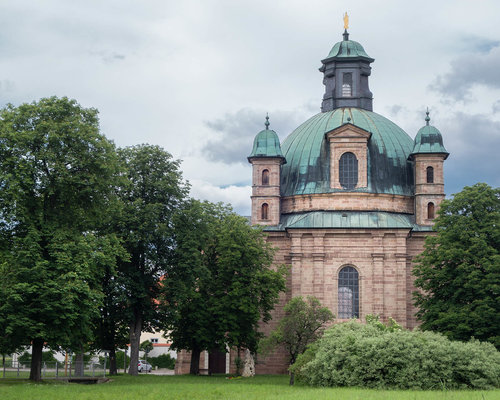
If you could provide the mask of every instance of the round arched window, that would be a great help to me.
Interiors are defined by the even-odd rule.
[[[434,170],[432,166],[428,166],[426,170],[426,182],[429,183],[434,183]]]
[[[358,272],[353,266],[346,266],[339,271],[338,280],[338,317],[344,319],[359,318],[359,283],[358,285],[359,277]]]
[[[261,219],[263,220],[267,220],[268,218],[268,211],[269,207],[267,203],[263,203],[261,207]]]
[[[346,152],[340,157],[339,164],[339,181],[341,186],[345,189],[351,190],[355,188],[358,182],[358,161],[355,155],[350,152]]]
[[[262,185],[269,185],[269,170],[265,169],[262,172]]]
[[[434,219],[435,215],[435,208],[434,203],[430,202],[431,203],[428,203],[427,209],[428,219]]]

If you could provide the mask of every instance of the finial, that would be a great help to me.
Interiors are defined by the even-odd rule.
[[[347,31],[347,30],[349,26],[349,17],[346,11],[343,17],[344,22],[344,26],[345,32],[344,30],[343,37],[344,41],[348,41],[349,39],[349,34]]]
[[[429,124],[430,119],[429,114],[429,110],[427,106],[426,116],[425,120],[426,122],[427,127]]]
[[[350,117],[347,117],[347,122],[350,123],[351,119]]]
[[[269,117],[267,112],[266,114],[266,123],[265,121],[266,130],[270,129],[269,128],[270,123],[269,122]]]

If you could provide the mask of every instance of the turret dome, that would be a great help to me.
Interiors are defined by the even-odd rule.
[[[443,144],[442,136],[439,130],[435,127],[429,124],[430,119],[429,115],[429,111],[427,111],[426,121],[426,125],[419,129],[414,141],[414,145],[410,157],[416,154],[445,154],[445,160],[449,154],[445,148]]]
[[[366,61],[372,62],[374,61],[365,51],[361,44],[355,41],[349,40],[342,40],[344,41],[337,42],[332,48],[327,57],[327,59],[332,58],[364,58],[368,60]]]
[[[281,150],[279,138],[275,131],[269,129],[269,118],[270,117],[266,116],[266,129],[262,130],[256,136],[254,140],[252,152],[248,157],[249,160],[256,157],[273,157],[283,158],[283,162],[286,162]]]

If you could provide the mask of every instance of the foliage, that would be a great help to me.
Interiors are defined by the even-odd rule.
[[[123,368],[124,364],[124,361],[127,363],[125,364],[127,367],[130,363],[130,358],[127,354],[126,356],[126,360],[124,360],[125,355],[126,354],[122,351],[117,351],[116,354],[116,360],[117,368]]]
[[[251,227],[245,218],[238,216],[227,206],[192,200],[174,218],[176,247],[174,260],[162,283],[162,301],[166,318],[166,327],[173,342],[173,348],[192,350],[192,373],[197,373],[197,365],[196,358],[202,350],[220,349],[225,352],[226,346],[245,347],[255,352],[260,335],[258,329],[259,321],[268,322],[271,316],[270,311],[278,299],[279,292],[285,289],[284,268],[275,271],[270,268],[273,253],[261,230]]]
[[[99,267],[96,262],[96,243],[102,241],[97,228],[106,213],[112,185],[119,170],[114,146],[99,133],[97,110],[83,108],[72,99],[51,97],[17,107],[9,105],[0,111],[0,225],[0,264],[2,268],[2,284],[0,288],[0,324],[3,343],[8,342],[10,347],[18,348],[34,343],[30,377],[35,380],[40,380],[41,354],[44,343],[53,348],[77,348],[92,337],[93,324],[98,315],[98,306],[102,299],[99,282]]]
[[[419,311],[417,315],[422,322],[421,329],[440,332],[452,339],[467,340],[472,337],[489,341],[500,349],[500,304],[499,300],[500,278],[500,189],[494,189],[483,183],[479,183],[471,187],[466,187],[451,200],[445,200],[441,203],[439,216],[436,218],[434,227],[437,232],[435,237],[431,236],[427,238],[424,251],[418,259],[418,264],[413,271],[416,278],[415,285],[423,290],[414,294]]]
[[[43,351],[42,354],[42,362],[53,363],[57,362],[56,357],[55,359],[53,351]],[[27,352],[24,352],[23,354],[18,357],[18,362],[21,364],[25,365],[29,365],[31,361],[31,354]]]
[[[309,295],[305,301],[300,295],[291,299],[284,307],[285,315],[279,322],[277,327],[271,332],[269,336],[261,341],[260,346],[260,351],[266,353],[280,345],[284,347],[288,354],[290,364],[294,364],[298,356],[306,351],[307,346],[319,338],[322,334],[326,323],[332,320],[334,316],[328,308],[322,307],[320,301],[316,298]],[[291,386],[294,382],[294,372],[292,371],[290,382]]]
[[[152,357],[148,358],[148,362],[153,366],[154,369],[156,367],[161,368],[172,369],[172,371],[175,367],[176,359],[170,356],[172,355],[169,354],[162,354],[156,357]]]
[[[150,340],[146,340],[142,342],[141,341],[139,348],[142,351],[147,355],[148,353],[152,351],[154,347],[153,346],[152,342]]]
[[[491,389],[500,385],[500,354],[491,343],[476,341],[465,342],[451,341],[441,334],[430,332],[382,329],[375,323],[364,325],[354,321],[331,326],[317,343],[310,353],[306,353],[297,360],[301,368],[297,378],[311,385],[322,386],[351,386],[373,388],[424,389]],[[311,360],[306,362],[300,361],[303,356]]]
[[[131,350],[131,366],[129,373],[135,375],[139,372],[132,366],[137,365],[138,358],[140,334],[142,330],[150,330],[156,328],[159,320],[157,302],[159,291],[159,282],[171,262],[172,250],[175,245],[172,219],[174,214],[181,205],[188,191],[188,185],[183,182],[179,166],[180,162],[173,159],[170,154],[158,146],[142,145],[118,150],[126,172],[124,177],[126,180],[118,193],[121,203],[121,212],[116,222],[116,228],[124,246],[130,256],[128,260],[119,262],[118,277],[123,296],[119,306],[126,312],[125,319],[129,327]]]

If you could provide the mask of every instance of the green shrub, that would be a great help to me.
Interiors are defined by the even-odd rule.
[[[125,353],[122,351],[117,351],[116,354],[116,360],[117,368],[119,369],[124,367],[124,361]],[[126,368],[129,366],[130,362],[130,358],[127,354],[126,359]]]
[[[52,351],[43,351],[42,354],[42,362],[53,363],[57,362]],[[20,357],[19,355],[18,362],[21,364],[26,365],[30,365],[31,363],[31,359],[32,355],[29,353],[25,351]]]
[[[353,321],[335,325],[326,331],[323,337],[293,365],[298,379],[313,385],[322,386],[352,386],[376,388],[423,389],[460,389],[464,388],[487,389],[499,386],[500,366],[500,354],[492,344],[475,341],[465,343],[451,341],[442,335],[430,332],[408,331],[399,329],[393,324],[385,329],[379,321],[372,321],[365,325]]]
[[[148,358],[148,362],[154,367],[172,369],[174,369],[176,360],[169,355],[171,354],[163,354],[156,357],[154,357]]]

